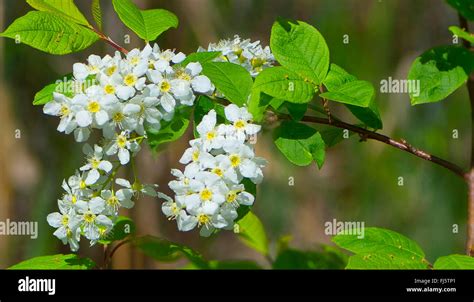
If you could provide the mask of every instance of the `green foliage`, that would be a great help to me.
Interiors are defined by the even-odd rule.
[[[321,168],[324,162],[325,156],[325,144],[320,134],[315,129],[304,124],[291,121],[285,121],[275,130],[274,137],[274,141],[276,146],[287,159],[292,163],[299,166],[305,166],[309,165],[314,161],[316,162],[319,168]]]
[[[474,268],[474,258],[469,256],[463,255],[459,255],[455,254],[453,255],[452,255],[440,257],[436,260],[433,266],[434,269],[444,270],[459,269],[469,269],[473,270]]]
[[[172,13],[166,10],[162,9],[141,10],[130,0],[113,0],[112,2],[115,10],[123,23],[145,41],[153,41],[157,39],[157,37],[165,31],[171,28],[177,28],[178,24],[178,18]]]
[[[472,0],[447,0],[448,4],[449,4],[454,8],[463,16],[468,20],[474,21],[474,4]]]
[[[116,222],[115,220],[114,225],[112,229],[105,238],[98,241],[102,244],[111,244],[112,242],[122,240],[126,238],[127,236],[135,234],[136,227],[135,224],[132,219],[129,218],[124,216],[118,216]]]
[[[36,270],[61,269],[80,270],[89,269],[93,268],[96,264],[92,260],[88,258],[80,258],[74,254],[59,254],[55,255],[42,256],[33,258],[23,261],[8,268],[14,270]]]
[[[147,141],[150,147],[155,151],[160,150],[163,144],[175,141],[182,137],[186,131],[189,125],[190,121],[190,116],[191,112],[189,107],[183,107],[175,111],[174,117],[170,121],[166,121],[162,120],[160,129],[155,129],[151,127],[148,127],[145,129],[147,134]]]
[[[272,28],[270,43],[272,51],[275,57],[280,64],[290,70],[316,85],[319,85],[325,79],[329,66],[329,51],[326,43],[322,35],[312,26],[304,22],[279,19],[275,22]]]
[[[80,51],[88,47],[98,40],[98,35],[91,30],[70,21],[69,20],[54,13],[37,11],[32,11],[15,20],[0,36],[6,37],[19,40],[24,43],[42,51],[52,54],[58,55],[62,55]]]
[[[474,42],[474,35],[471,33],[464,30],[457,26],[450,26],[449,29],[453,34],[471,43],[472,45]]]
[[[467,79],[469,75],[474,69],[474,54],[465,48],[453,46],[440,46],[427,51],[420,56],[413,62],[408,75],[408,80],[412,80],[419,81],[420,85],[419,95],[415,95],[414,91],[410,92],[411,104],[415,105],[419,104],[439,101],[445,98],[462,85]]]
[[[235,269],[243,270],[255,270],[262,269],[258,264],[252,261],[220,261],[212,260],[208,262],[208,267],[209,269],[224,270],[237,270]]]
[[[220,92],[224,94],[227,99],[239,106],[246,104],[252,88],[253,82],[249,72],[243,67],[236,64],[225,62],[209,62],[202,65],[203,67],[202,73],[207,76]]]
[[[100,4],[100,0],[93,0],[91,6],[91,12],[95,22],[99,29],[102,30],[102,12]]]
[[[72,74],[67,74],[69,75],[65,75],[62,79],[59,79],[53,83],[49,84],[36,93],[34,97],[33,104],[34,105],[43,105],[53,100],[53,93],[62,88],[67,88],[68,85],[72,85],[73,83],[72,78]],[[64,90],[64,94],[69,97],[72,97],[72,93],[67,91],[68,90]],[[62,87],[60,86],[63,85]]]
[[[335,250],[327,249],[321,252],[309,251],[302,251],[290,248],[280,251],[272,266],[273,269],[344,269],[347,263],[347,256]]]
[[[263,70],[256,78],[252,93],[258,93],[263,92],[273,97],[282,99],[294,103],[307,103],[313,98],[314,92],[314,85],[306,81],[297,74],[283,67],[274,67]]]
[[[248,211],[246,215],[237,222],[239,229],[239,237],[242,241],[244,243],[251,248],[259,252],[264,255],[268,255],[268,242],[265,230],[262,223],[258,217],[254,214],[252,212]]]
[[[74,0],[25,0],[29,5],[38,10],[52,13],[56,14],[62,17],[66,18],[75,23],[86,26],[91,26],[87,20],[74,3]]]
[[[249,112],[253,115],[253,119],[257,122],[261,122],[264,116],[264,114],[267,108],[271,103],[274,99],[273,97],[269,95],[255,89],[253,89],[249,100],[248,107]]]
[[[336,64],[331,64],[329,73],[323,83],[329,92],[321,94],[321,97],[325,97],[331,100],[343,102],[350,111],[355,116],[366,125],[375,129],[381,129],[383,126],[379,111],[376,103],[375,102],[375,92],[372,84],[360,80],[358,85],[361,85],[363,90],[357,91],[354,95],[350,90],[356,88],[355,86],[350,87],[358,81],[356,77],[350,74]],[[329,93],[331,97],[327,97]],[[361,99],[353,99],[353,97]]]
[[[183,256],[185,257],[198,268],[207,268],[208,266],[207,262],[203,258],[200,254],[189,247],[179,244],[171,242],[167,240],[147,235],[148,236],[139,237],[135,238],[132,242],[133,245],[139,249],[146,255],[158,261],[166,262],[170,262],[175,261]]]
[[[365,228],[363,238],[358,238],[358,234],[339,234],[333,238],[333,242],[340,247],[355,253],[355,255],[350,257],[346,269],[426,269],[428,266],[424,253],[417,243],[398,233],[389,230],[378,228]]]
[[[189,54],[184,61],[179,64],[180,65],[184,67],[189,63],[194,62],[198,62],[202,64],[206,63],[211,61],[217,57],[222,53],[218,51],[212,51],[210,52],[197,52]]]

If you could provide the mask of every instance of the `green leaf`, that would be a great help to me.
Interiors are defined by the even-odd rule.
[[[346,269],[428,269],[428,262],[424,259],[425,255],[417,243],[398,233],[389,230],[378,228],[364,228],[363,238],[359,238],[359,230],[353,230],[352,234],[340,233],[331,240],[340,247],[357,254],[350,257]]]
[[[319,85],[325,79],[329,66],[329,51],[326,43],[322,35],[313,26],[301,21],[279,20],[274,23],[272,28],[270,41],[271,49],[275,57],[280,64],[316,85]]]
[[[463,39],[471,43],[472,45],[474,42],[474,35],[457,26],[450,26],[448,29],[455,35],[458,37]]]
[[[268,242],[264,227],[261,221],[256,215],[249,211],[244,217],[237,222],[239,228],[239,232],[238,234],[243,243],[264,255],[268,255]]]
[[[67,91],[62,89],[64,84],[67,88],[67,85],[72,83],[72,74],[68,74],[61,79],[56,80],[54,83],[49,84],[36,93],[33,101],[33,105],[43,105],[53,100],[53,92],[60,92],[64,94],[69,97],[72,97],[72,92]]]
[[[469,256],[453,254],[453,255],[439,257],[435,262],[433,266],[434,269],[444,270],[461,269],[468,269],[473,270],[474,268],[474,258]]]
[[[203,259],[202,255],[190,248],[184,245],[179,244],[163,239],[152,236],[146,235],[148,236],[138,237],[133,239],[132,244],[139,249],[146,255],[158,261],[167,262],[172,262],[184,256],[191,262],[195,265],[200,268],[208,268],[207,262]]]
[[[221,54],[221,52],[219,51],[211,51],[209,52],[197,52],[189,54],[183,62],[182,62],[178,64],[185,67],[188,63],[194,62],[198,62],[202,64],[209,62],[210,62]]]
[[[15,20],[0,36],[6,37],[18,40],[39,50],[49,53],[59,55],[67,54],[80,51],[88,47],[98,40],[98,35],[92,31],[80,25],[74,23],[53,13],[36,11],[32,11]]]
[[[252,87],[253,81],[248,71],[243,67],[236,64],[225,62],[209,62],[202,65],[203,67],[202,74],[206,75],[216,87],[219,91],[223,93],[227,99],[238,106],[242,106],[247,103]]]
[[[271,103],[274,99],[273,97],[258,90],[253,89],[249,100],[248,107],[249,112],[253,115],[253,120],[257,122],[261,122],[264,116],[264,114],[267,108]]]
[[[153,150],[157,151],[161,148],[163,144],[175,141],[182,137],[186,131],[189,125],[190,121],[190,107],[182,107],[176,111],[174,117],[169,121],[161,121],[161,128],[158,130],[153,128],[149,126],[145,128],[147,135],[147,141],[149,145]]]
[[[93,0],[92,3],[91,8],[91,12],[95,22],[100,30],[102,30],[102,12],[100,4],[100,0]]]
[[[43,270],[54,269],[59,270],[59,269],[82,270],[89,269],[93,268],[96,264],[92,260],[88,258],[80,258],[74,254],[59,254],[55,255],[42,256],[33,258],[23,261],[8,268],[14,270]]]
[[[341,256],[341,253],[329,250],[323,252],[307,251],[302,251],[290,248],[280,251],[273,264],[273,269],[344,269],[347,263],[346,257]]]
[[[347,104],[344,105],[351,111],[351,113],[355,116],[366,125],[375,129],[382,129],[383,126],[379,111],[374,97],[371,97],[367,107],[363,107]],[[331,64],[329,73],[323,83],[329,92],[337,92],[346,85],[350,85],[349,83],[357,81],[356,77],[350,74],[342,68],[335,64]],[[374,93],[375,96],[375,90]]]
[[[463,16],[467,19],[473,21],[474,19],[474,2],[471,0],[447,0],[448,4],[449,4],[454,8]]]
[[[118,216],[111,231],[108,233],[106,237],[100,240],[99,239],[99,243],[104,244],[109,244],[113,242],[113,241],[117,241],[125,239],[126,237],[135,233],[136,228],[135,224],[132,219],[122,216]]]
[[[113,0],[112,2],[115,10],[122,21],[126,26],[132,30],[141,38],[146,41],[153,41],[163,32],[171,28],[177,28],[178,24],[178,17],[169,11],[162,9],[141,10],[130,0]]]
[[[254,86],[253,88],[255,93],[263,92],[273,97],[282,99],[294,103],[307,103],[312,99],[315,91],[314,85],[306,81],[295,73],[281,66],[279,67],[272,67],[264,70],[256,77]]]
[[[335,90],[322,93],[319,97],[334,101],[357,106],[362,107],[368,107],[372,101],[375,95],[375,91],[373,86],[370,82],[359,80],[348,82],[339,87]]]
[[[418,81],[412,83],[419,83],[419,91],[410,91],[411,105],[440,101],[445,98],[466,82],[470,73],[474,70],[474,54],[465,48],[454,46],[441,46],[429,50],[416,59],[411,66],[408,76],[408,80],[413,81]]]
[[[26,2],[31,6],[36,9],[40,11],[50,12],[61,16],[67,18],[76,23],[86,26],[91,26],[87,20],[74,3],[74,0],[27,0]]]
[[[305,166],[309,165],[314,161],[316,162],[319,168],[321,168],[324,162],[325,156],[325,144],[320,134],[315,129],[304,124],[291,121],[285,121],[275,130],[274,137],[274,142],[277,147],[290,162],[298,166]]]

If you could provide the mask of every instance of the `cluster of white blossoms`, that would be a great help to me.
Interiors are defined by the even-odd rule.
[[[225,107],[225,123],[217,124],[217,115],[215,110],[208,111],[196,128],[199,138],[190,141],[190,146],[184,153],[180,160],[181,163],[186,165],[184,172],[173,168],[172,173],[177,179],[170,182],[169,186],[176,195],[174,199],[160,194],[166,201],[162,204],[162,211],[170,219],[176,219],[179,231],[189,231],[199,226],[201,236],[208,236],[213,233],[215,229],[233,229],[234,221],[237,217],[237,208],[241,205],[249,206],[253,204],[255,197],[247,191],[243,183],[243,179],[248,179],[257,185],[263,178],[262,168],[267,164],[264,159],[255,156],[252,140],[260,130],[261,126],[251,123],[252,116],[245,107],[241,107],[231,104]]]
[[[53,94],[53,100],[45,105],[43,110],[47,114],[60,117],[58,131],[68,134],[73,133],[77,142],[84,142],[88,139],[92,129],[100,129],[103,135],[100,145],[84,145],[87,162],[72,176],[63,182],[64,195],[58,201],[59,212],[49,214],[47,218],[48,223],[57,229],[53,234],[74,250],[78,249],[81,235],[90,240],[91,245],[108,236],[118,215],[120,208],[131,208],[140,193],[157,197],[156,185],[143,185],[136,178],[132,185],[128,180],[116,178],[117,170],[131,162],[133,167],[133,158],[140,149],[140,144],[146,137],[146,129],[160,130],[160,120],[171,120],[178,106],[192,106],[196,97],[196,93],[208,94],[213,92],[214,88],[209,79],[201,74],[202,67],[199,63],[179,64],[187,57],[182,53],[176,53],[170,50],[161,51],[156,44],[153,48],[148,45],[143,50],[133,49],[124,58],[117,52],[114,57],[109,56],[101,57],[94,55],[89,56],[87,64],[77,63],[73,65],[73,77],[71,87],[79,88],[72,91],[58,89]]]
[[[60,91],[54,93],[54,100],[44,105],[44,113],[60,117],[59,131],[68,134],[73,132],[77,142],[87,141],[92,128],[102,129],[105,139],[112,139],[117,138],[116,130],[128,132],[135,132],[141,135],[145,134],[144,127],[151,127],[158,131],[162,119],[166,121],[171,120],[177,106],[192,106],[196,97],[194,93],[201,93],[205,94],[213,92],[214,88],[209,79],[201,73],[202,68],[200,63],[192,62],[182,67],[180,63],[187,57],[182,53],[176,53],[171,50],[161,50],[156,43],[153,48],[149,45],[145,46],[143,50],[135,49],[131,51],[123,59],[118,51],[113,57],[107,55],[102,58],[96,55],[89,56],[88,64],[76,63],[73,67],[73,81],[86,84],[92,81],[92,85],[71,85],[75,87],[80,87],[79,91],[74,91],[70,94]]]
[[[214,51],[220,51],[221,55],[214,60],[217,61],[225,61],[241,65],[247,69],[253,77],[257,76],[262,70],[275,64],[275,59],[269,47],[270,46],[262,47],[259,41],[250,42],[250,39],[243,40],[236,34],[233,39],[229,39],[221,40],[217,43],[210,43],[207,49],[200,47],[197,52]]]

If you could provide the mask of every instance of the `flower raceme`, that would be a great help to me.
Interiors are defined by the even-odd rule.
[[[169,186],[175,193],[174,199],[162,194],[159,195],[166,200],[162,206],[163,213],[170,219],[176,219],[179,231],[189,231],[200,226],[200,235],[208,236],[218,229],[234,230],[235,220],[238,216],[237,209],[240,205],[251,206],[256,198],[246,190],[243,180],[248,179],[255,184],[261,183],[263,176],[262,169],[267,162],[262,158],[255,157],[254,148],[250,141],[250,137],[256,135],[262,127],[251,123],[252,116],[245,108],[230,104],[225,109],[225,115],[226,123],[217,124],[217,115],[215,110],[208,111],[196,128],[200,137],[189,142],[190,147],[186,149],[179,162],[186,165],[184,172],[177,169],[171,171],[176,180],[170,181]]]
[[[255,197],[247,191],[242,181],[247,178],[256,184],[262,181],[264,160],[255,156],[253,147],[248,139],[260,131],[260,126],[251,123],[252,117],[246,108],[230,105],[225,108],[226,123],[217,125],[216,113],[213,109],[204,117],[197,127],[198,138],[191,141],[180,162],[187,165],[183,172],[173,168],[172,173],[177,179],[169,184],[176,195],[175,200],[156,191],[157,185],[146,185],[139,182],[134,168],[134,182],[116,177],[120,168],[133,162],[134,158],[141,148],[141,143],[148,138],[145,129],[159,131],[162,121],[170,121],[179,107],[193,106],[197,94],[211,95],[217,92],[208,77],[201,74],[202,66],[197,62],[182,64],[186,57],[183,53],[170,50],[161,50],[156,43],[153,47],[146,45],[142,50],[134,49],[123,57],[118,51],[112,56],[90,55],[86,63],[73,64],[73,77],[68,81],[73,91],[61,90],[59,84],[53,95],[53,100],[44,106],[43,113],[59,117],[60,121],[57,130],[66,134],[73,134],[76,142],[87,142],[93,129],[97,129],[103,136],[99,143],[92,146],[86,143],[83,148],[86,162],[74,175],[63,181],[64,194],[58,201],[59,211],[49,214],[47,218],[48,223],[57,230],[53,234],[74,251],[78,250],[81,237],[85,237],[93,245],[110,234],[121,208],[131,208],[140,194],[165,198],[162,209],[165,215],[176,219],[180,230],[188,231],[197,226],[201,227],[201,234],[207,236],[217,229],[232,229],[239,205],[252,205]],[[223,55],[214,61],[226,60],[244,66],[254,76],[274,61],[268,48],[263,49],[258,42],[242,41],[236,36],[234,40],[208,46],[210,50],[221,50]]]

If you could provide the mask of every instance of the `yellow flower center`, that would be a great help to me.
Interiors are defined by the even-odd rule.
[[[251,64],[253,68],[256,68],[261,67],[267,62],[264,59],[260,58],[252,58],[251,60]]]
[[[137,78],[136,76],[132,74],[129,74],[125,76],[123,81],[125,85],[129,86],[133,86],[137,82]]]
[[[108,84],[104,86],[104,92],[107,94],[114,94],[115,92],[115,87],[112,85]]]
[[[186,81],[190,81],[191,80],[191,76],[188,73],[181,69],[178,69],[176,72],[177,79],[178,78]]]
[[[133,65],[137,65],[140,61],[140,57],[136,56],[131,59],[131,64]]]
[[[245,128],[246,124],[247,123],[243,120],[239,120],[241,119],[238,120],[234,122],[234,127],[240,130],[241,129]]]
[[[90,223],[94,222],[94,221],[96,217],[97,216],[93,213],[89,211],[87,212],[83,215],[83,217],[85,222]]]
[[[199,150],[194,150],[192,154],[192,159],[194,162],[198,161],[200,153]]]
[[[215,167],[217,168],[212,169],[212,172],[219,176],[220,177],[221,177],[223,176],[223,172],[221,168]]]
[[[119,201],[117,197],[114,195],[110,196],[107,200],[107,204],[111,206],[115,206],[119,205]]]
[[[210,221],[210,217],[204,214],[199,214],[197,217],[199,226],[200,225],[204,225],[202,224],[207,225]]]
[[[213,131],[209,131],[206,135],[206,139],[208,140],[212,140],[216,137],[216,133],[213,129]]]
[[[230,191],[227,193],[226,200],[227,202],[231,203],[235,202],[235,201],[237,197],[237,192],[235,191]]]
[[[68,106],[64,105],[62,105],[60,111],[60,115],[63,117],[68,116],[71,112]]]
[[[118,135],[116,141],[117,144],[119,148],[125,148],[127,143],[127,138],[123,135]]]
[[[100,160],[94,157],[93,157],[88,160],[90,165],[91,165],[92,169],[97,169],[100,163]]]
[[[235,154],[233,154],[229,157],[232,167],[236,167],[240,165],[241,160],[239,155]]]
[[[108,67],[105,72],[107,76],[110,76],[114,74],[117,69],[117,66],[115,65],[111,65],[113,66]]]
[[[80,189],[85,189],[87,186],[84,180],[81,180],[79,186]]]
[[[89,65],[88,68],[91,73],[96,73],[100,70],[99,69],[97,66],[93,65]]]
[[[211,199],[213,195],[212,191],[207,188],[203,189],[200,193],[200,197],[202,200],[207,201]]]
[[[91,101],[88,103],[87,110],[92,113],[96,113],[100,111],[101,107],[99,103],[96,101]]]
[[[72,195],[71,199],[71,203],[74,204],[77,202],[77,196],[76,195]]]
[[[160,90],[163,92],[167,92],[171,89],[171,85],[168,80],[163,80],[160,85]]]
[[[62,221],[61,222],[63,226],[67,226],[69,222],[69,216],[65,215],[62,217]]]
[[[124,117],[123,113],[119,112],[116,112],[113,116],[112,118],[115,123],[120,123],[124,118]]]

